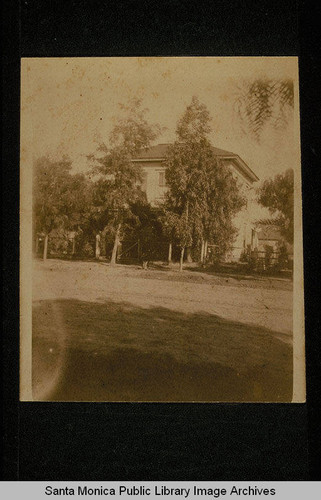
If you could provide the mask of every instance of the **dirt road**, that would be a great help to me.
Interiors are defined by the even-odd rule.
[[[33,359],[34,395],[35,399],[130,401],[290,401],[292,389],[292,291],[290,282],[271,280],[234,280],[200,273],[157,270],[145,271],[134,266],[118,266],[114,268],[102,263],[49,261],[45,264],[35,261],[33,279],[34,314],[33,319]]]

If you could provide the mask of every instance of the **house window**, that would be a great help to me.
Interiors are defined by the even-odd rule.
[[[159,172],[159,181],[158,183],[160,187],[162,187],[166,186],[165,172],[163,171],[161,172]]]

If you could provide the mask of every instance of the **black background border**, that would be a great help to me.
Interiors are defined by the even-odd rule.
[[[3,479],[10,480],[291,480],[320,479],[320,414],[317,410],[320,399],[320,308],[319,304],[320,248],[319,214],[320,200],[320,93],[318,39],[319,27],[317,21],[320,8],[317,1],[270,0],[244,1],[136,1],[26,1],[4,0],[3,5],[4,22],[3,91],[3,213],[4,327],[3,336],[4,444]],[[307,344],[307,404],[121,404],[99,403],[19,403],[19,294],[18,290],[19,278],[19,139],[20,57],[83,56],[120,56],[177,55],[256,56],[299,55],[305,262],[305,297]]]

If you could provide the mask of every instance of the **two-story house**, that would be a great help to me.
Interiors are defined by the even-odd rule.
[[[243,252],[250,245],[253,249],[257,241],[252,211],[252,207],[254,202],[254,193],[253,184],[259,180],[257,176],[245,162],[237,154],[213,147],[214,153],[221,161],[225,165],[230,168],[233,174],[238,181],[241,189],[247,201],[247,205],[236,217],[234,223],[238,229],[238,233],[232,250],[226,257],[227,260],[238,260]],[[167,188],[165,174],[165,160],[169,144],[158,144],[143,152],[136,158],[131,160],[141,166],[143,171],[143,183],[142,188],[146,193],[147,199],[152,205],[156,206],[164,199]]]

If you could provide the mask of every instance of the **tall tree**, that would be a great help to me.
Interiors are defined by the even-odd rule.
[[[111,265],[116,263],[117,250],[122,234],[125,229],[125,221],[135,216],[131,210],[131,205],[144,196],[140,188],[142,180],[141,168],[130,161],[143,150],[148,148],[153,140],[155,140],[160,130],[158,126],[149,124],[145,117],[147,110],[141,107],[141,101],[136,99],[131,102],[127,107],[122,106],[126,116],[118,120],[110,135],[110,146],[101,145],[100,154],[93,157],[95,163],[94,172],[99,175],[96,185],[100,200],[101,210],[108,215],[108,220],[114,235],[114,243],[111,260]]]
[[[170,149],[166,161],[166,178],[169,189],[167,194],[166,209],[168,224],[172,225],[175,234],[181,248],[181,261],[185,248],[192,245],[199,246],[202,241],[211,241],[219,246],[224,252],[233,239],[234,231],[232,220],[233,216],[240,210],[244,203],[236,182],[230,170],[219,162],[207,137],[210,130],[210,117],[205,105],[199,102],[197,98],[193,97],[192,101],[179,121],[177,128],[177,140]]]
[[[48,240],[51,232],[59,227],[67,229],[71,229],[80,219],[87,210],[88,196],[88,185],[87,180],[83,174],[71,174],[71,161],[66,157],[59,161],[53,161],[46,157],[42,157],[35,161],[34,167],[33,190],[33,203],[34,227],[36,232],[42,232],[44,235],[44,246],[43,259],[47,260]]]
[[[274,178],[266,180],[261,187],[259,191],[258,200],[261,205],[268,208],[273,218],[266,221],[261,221],[272,225],[276,225],[280,227],[281,233],[289,243],[293,243],[294,227],[294,172],[292,169],[288,169],[282,174],[277,174]]]

